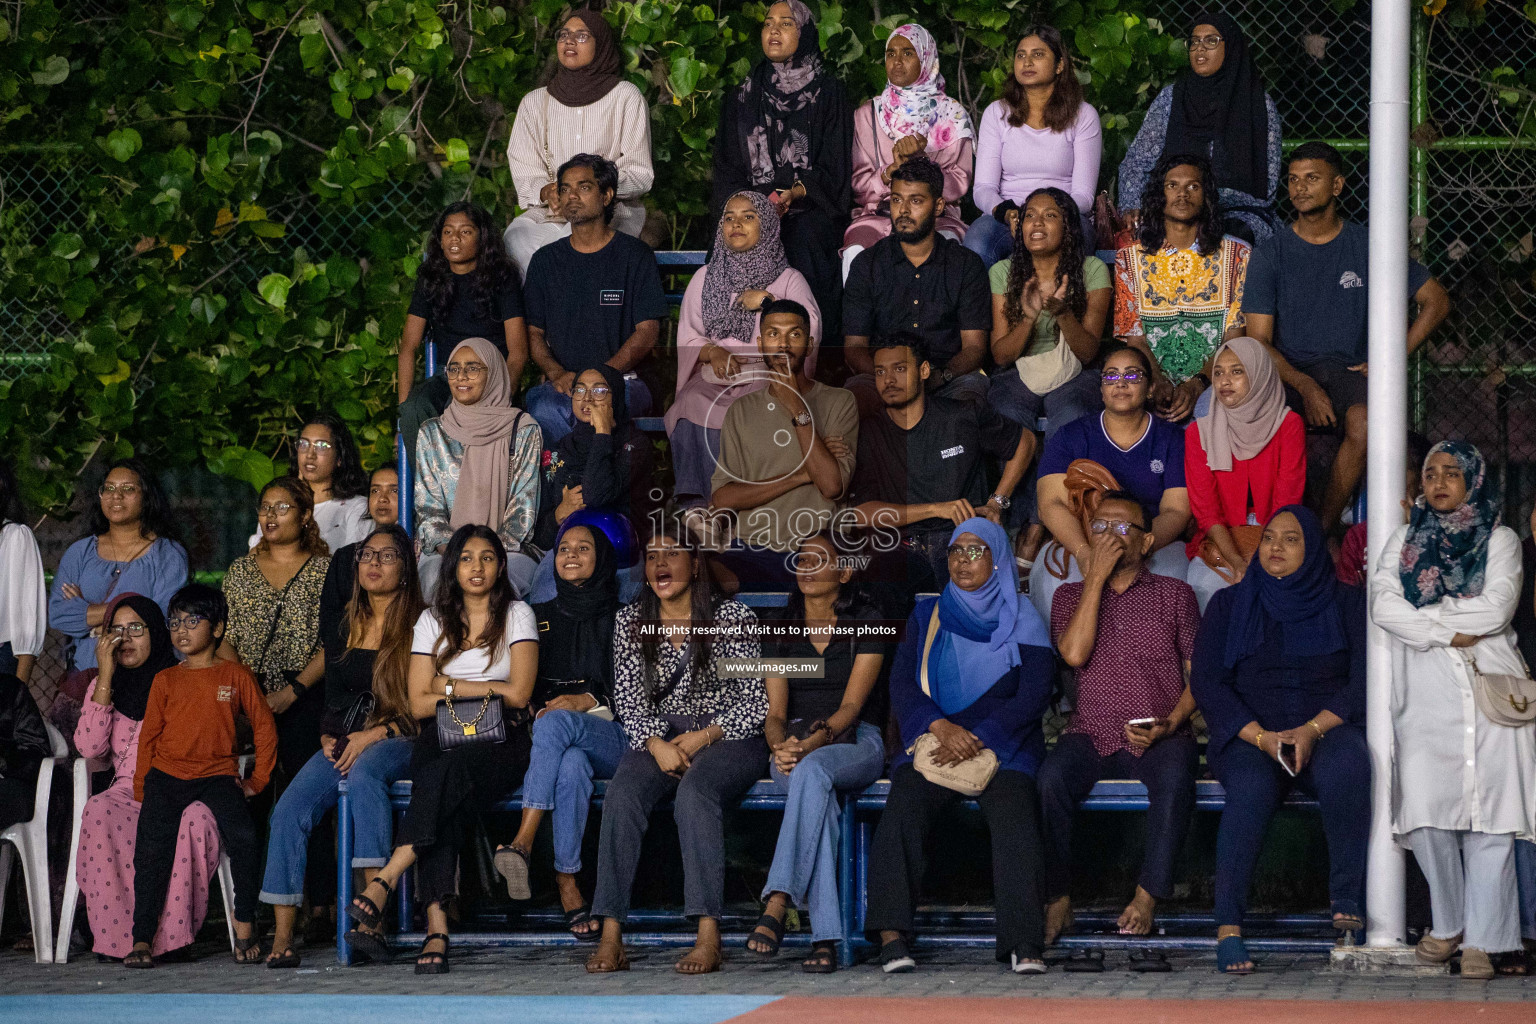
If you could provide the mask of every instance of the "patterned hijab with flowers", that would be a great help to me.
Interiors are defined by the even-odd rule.
[[[1408,531],[1400,557],[1400,574],[1405,598],[1417,608],[1437,603],[1443,598],[1475,597],[1483,594],[1489,543],[1493,531],[1501,525],[1501,503],[1497,484],[1488,474],[1485,459],[1474,445],[1460,441],[1444,441],[1432,447],[1424,465],[1437,454],[1448,454],[1456,459],[1468,487],[1463,503],[1451,512],[1438,512],[1421,495],[1412,507]]]
[[[920,74],[910,86],[902,87],[889,83],[873,100],[877,120],[885,134],[894,141],[910,136],[926,136],[929,150],[938,151],[974,135],[972,123],[963,106],[945,93],[945,81],[939,69],[937,44],[930,32],[918,24],[906,24],[896,29],[891,35],[905,37],[914,48],[921,64]]]

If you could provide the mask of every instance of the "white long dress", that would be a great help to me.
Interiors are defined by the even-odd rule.
[[[1469,655],[1483,672],[1521,674],[1525,672],[1512,625],[1523,581],[1520,542],[1514,531],[1500,526],[1490,538],[1484,593],[1473,598],[1447,598],[1419,609],[1404,598],[1398,565],[1408,526],[1394,532],[1371,578],[1371,610],[1374,621],[1393,636],[1393,833],[1401,845],[1408,832],[1424,827],[1536,838],[1536,727],[1511,728],[1491,723],[1477,709],[1473,693]],[[1485,638],[1470,648],[1455,649],[1449,645],[1457,632]]]

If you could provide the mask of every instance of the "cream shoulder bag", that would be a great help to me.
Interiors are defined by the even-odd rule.
[[[984,749],[976,756],[956,764],[940,765],[935,761],[935,755],[941,747],[937,739],[931,732],[924,732],[908,750],[914,756],[913,766],[926,780],[969,797],[976,797],[986,789],[999,770],[999,762],[996,754],[989,749]],[[939,627],[939,609],[936,601],[928,625],[920,665],[919,678],[923,693],[931,697],[928,673],[928,661],[934,639]]]
[[[1074,379],[1084,368],[1058,328],[1056,345],[1049,351],[1035,355],[1020,356],[1015,362],[1021,381],[1035,394],[1041,396],[1047,395]]]

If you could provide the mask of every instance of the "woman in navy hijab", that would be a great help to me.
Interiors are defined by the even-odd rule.
[[[1303,505],[1288,505],[1271,516],[1243,581],[1214,595],[1201,622],[1192,667],[1191,690],[1210,730],[1208,761],[1227,794],[1217,840],[1215,888],[1219,970],[1244,975],[1255,969],[1240,934],[1250,882],[1270,819],[1294,784],[1318,798],[1331,862],[1329,885],[1334,927],[1341,932],[1362,930],[1366,855],[1370,815],[1370,766],[1364,731],[1366,624],[1364,592],[1338,582],[1319,518]]]
[[[928,780],[913,766],[912,748],[928,733],[940,744],[936,762],[957,764],[990,749],[1000,768],[977,799],[991,832],[997,923],[996,958],[1018,973],[1043,973],[1043,850],[1035,775],[1045,754],[1041,720],[1051,695],[1055,664],[1046,629],[1031,603],[1018,597],[1017,571],[1005,530],[988,519],[976,517],[957,526],[948,549],[949,583],[938,597],[920,600],[908,621],[891,669],[890,694],[905,750],[893,761],[890,793],[873,844],[869,867],[867,933],[879,936],[881,965],[888,974],[913,970],[908,946],[925,865],[924,842],[942,809],[961,799],[960,794]]]

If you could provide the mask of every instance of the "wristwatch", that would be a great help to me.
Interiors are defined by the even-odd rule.
[[[946,368],[941,371],[940,376],[943,384],[948,384],[952,382],[955,376],[953,372],[950,369]]]
[[[450,701],[452,700],[455,686],[455,679],[452,677],[447,677],[445,684],[445,698]]]
[[[814,420],[808,411],[793,417],[793,423],[798,427],[810,426]]]
[[[996,504],[1000,510],[1007,511],[1011,506],[1011,498],[999,493],[993,493],[989,499],[989,503]]]

